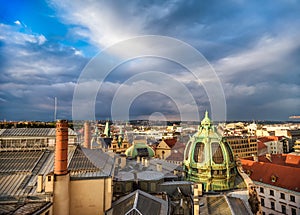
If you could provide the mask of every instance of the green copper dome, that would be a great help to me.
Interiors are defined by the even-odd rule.
[[[125,155],[128,157],[136,158],[137,156],[144,157],[154,157],[155,152],[154,151],[152,148],[145,143],[141,142],[137,143],[135,143],[131,146],[125,151]]]
[[[198,183],[202,183],[206,191],[217,191],[228,190],[234,188],[236,175],[238,175],[231,147],[227,142],[223,140],[222,136],[218,134],[209,117],[208,116],[208,112],[206,112],[203,120],[202,120],[197,133],[192,136],[186,146],[184,153],[184,168],[187,180],[192,181]]]

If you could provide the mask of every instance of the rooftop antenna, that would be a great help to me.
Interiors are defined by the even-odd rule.
[[[55,97],[54,100],[54,122],[56,122],[57,116],[57,97]]]

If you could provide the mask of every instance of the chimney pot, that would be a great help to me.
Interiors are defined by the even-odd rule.
[[[57,120],[56,127],[56,141],[55,156],[55,160],[54,173],[57,175],[62,175],[67,174],[68,170],[67,171],[68,153],[68,121],[66,120]]]
[[[90,149],[91,147],[91,131],[90,124],[89,122],[85,122],[84,125],[84,147]]]

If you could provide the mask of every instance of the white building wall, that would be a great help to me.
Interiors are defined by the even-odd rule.
[[[264,145],[267,145],[269,155],[270,154],[282,154],[283,152],[283,143],[279,141],[269,141],[264,143],[266,144]]]
[[[260,197],[261,201],[261,202],[264,201],[264,205],[262,204],[262,209],[263,215],[280,214],[284,214],[293,215],[292,211],[292,207],[294,209],[294,213],[295,215],[299,215],[300,213],[300,192],[296,192],[266,184],[254,181],[254,183],[258,186],[257,191]],[[286,210],[286,214],[282,212],[282,206],[285,206]],[[274,202],[274,209],[272,209],[271,204],[271,202]],[[273,196],[269,193],[273,191],[274,192],[274,196]],[[290,201],[292,200],[294,196],[295,201]]]

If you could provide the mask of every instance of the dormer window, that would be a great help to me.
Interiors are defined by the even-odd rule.
[[[271,181],[274,182],[278,181],[277,180],[277,177],[274,175],[271,176]]]

